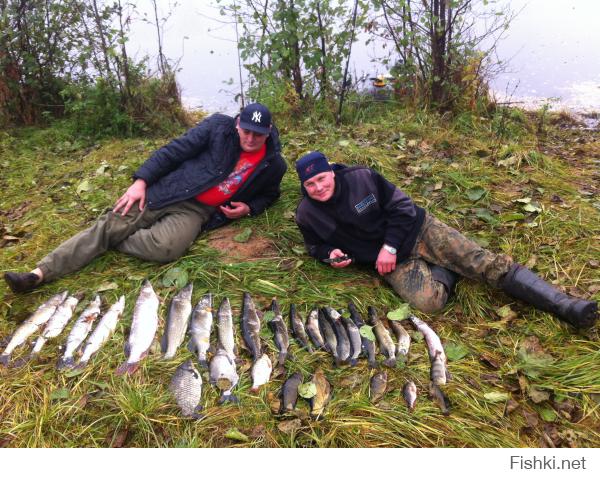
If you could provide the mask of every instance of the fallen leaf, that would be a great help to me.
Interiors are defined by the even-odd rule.
[[[499,392],[495,391],[493,392],[489,392],[484,394],[484,398],[488,401],[492,403],[494,403],[506,401],[510,398],[509,394],[505,392]]]
[[[183,288],[188,282],[188,273],[184,270],[179,267],[173,267],[167,271],[163,277],[161,282],[163,286],[168,287],[175,286],[179,288]]]
[[[527,423],[530,427],[536,427],[539,423],[538,415],[534,412],[531,412],[525,409],[522,409],[522,413]]]
[[[277,426],[278,429],[283,433],[289,434],[292,433],[301,427],[302,423],[301,424],[301,420],[296,418],[291,420],[280,422]]]
[[[248,442],[249,440],[248,436],[247,436],[241,432],[236,428],[231,428],[224,434],[225,438],[243,442]]]
[[[538,389],[538,388],[534,386],[530,386],[528,390],[528,394],[534,403],[538,404],[543,402],[549,399],[550,397],[550,393],[546,391]]]
[[[107,445],[112,448],[119,448],[123,447],[127,439],[129,431],[128,428],[124,428],[109,435],[106,440]]]
[[[445,351],[447,358],[451,361],[455,361],[459,360],[469,354],[469,348],[463,344],[459,343],[450,342],[445,345]]]
[[[508,415],[521,406],[520,405],[517,401],[511,398],[507,401],[505,411],[505,416]]]
[[[58,388],[60,389],[55,389],[50,395],[50,399],[53,400],[59,400],[68,399],[70,395],[70,393],[69,389],[63,388]]]
[[[387,318],[390,320],[394,320],[398,321],[406,319],[410,314],[410,305],[408,304],[403,304],[394,310],[387,313]]]
[[[489,368],[497,370],[499,367],[498,361],[494,358],[486,354],[481,354],[479,357],[480,362],[487,366]]]
[[[539,410],[539,414],[542,419],[547,422],[553,422],[557,419],[557,415],[555,411],[551,408],[547,407],[544,407]]]
[[[508,305],[503,306],[503,307],[496,309],[496,312],[503,320],[508,321],[515,319],[517,317],[517,313],[511,309],[512,308]]]
[[[298,390],[298,394],[302,397],[306,399],[309,399],[313,397],[317,394],[317,389],[316,384],[311,381],[312,382],[303,383],[299,385]]]
[[[360,327],[359,332],[361,336],[366,338],[374,342],[375,340],[375,336],[372,330],[373,328],[372,326],[364,325]]]
[[[89,192],[93,190],[93,185],[86,179],[79,183],[79,184],[76,189],[76,192],[79,194],[86,192]]]
[[[475,202],[479,200],[485,195],[487,191],[484,188],[480,187],[473,187],[475,188],[471,188],[466,191],[466,195],[471,201]]]
[[[240,243],[247,243],[252,233],[252,228],[248,227],[235,236],[233,238],[234,241]]]

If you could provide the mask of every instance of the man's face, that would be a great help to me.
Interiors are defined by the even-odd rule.
[[[310,198],[323,202],[328,201],[333,195],[335,187],[335,177],[333,171],[327,171],[318,174],[307,180],[303,184]]]
[[[267,134],[260,134],[250,130],[244,129],[239,126],[239,117],[236,126],[240,139],[240,144],[243,151],[252,153],[260,150],[267,140],[269,135]]]

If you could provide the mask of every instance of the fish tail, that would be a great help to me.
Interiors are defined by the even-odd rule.
[[[72,369],[75,365],[73,356],[72,357],[65,358],[60,358],[57,364],[57,369],[59,370]]]
[[[391,368],[395,368],[396,366],[396,359],[395,357],[391,357],[383,361],[383,363],[384,365]]]
[[[132,375],[138,370],[139,366],[139,362],[127,363],[129,362],[125,362],[120,366],[119,366],[115,372],[116,375]]]
[[[3,366],[8,366],[8,365],[10,361],[10,354],[3,354],[1,355],[0,356],[0,364],[5,365]]]
[[[200,413],[203,409],[204,408],[200,405],[198,405],[195,409],[190,418],[196,420],[200,420],[204,418],[204,415]]]
[[[278,356],[277,363],[282,366],[283,366],[285,361],[287,357],[287,352],[280,352]]]

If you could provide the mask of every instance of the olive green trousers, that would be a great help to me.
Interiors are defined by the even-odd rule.
[[[90,227],[65,241],[37,264],[44,274],[44,281],[50,281],[80,269],[109,249],[114,249],[144,260],[161,263],[166,263],[176,260],[188,249],[200,232],[203,225],[207,222],[215,208],[202,204],[193,199],[189,199],[158,209],[151,210],[147,207],[141,212],[137,202],[124,216],[109,209]]]
[[[431,215],[427,214],[417,240],[409,258],[397,264],[395,270],[383,277],[400,297],[417,309],[427,313],[438,311],[445,306],[449,293],[441,282],[436,281],[432,275],[431,264],[438,265],[470,279],[482,282],[497,288],[501,279],[509,270],[513,262],[512,258],[504,254],[496,254],[483,248],[457,231]]]

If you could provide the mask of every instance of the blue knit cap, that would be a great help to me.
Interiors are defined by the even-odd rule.
[[[327,158],[324,154],[318,151],[314,151],[307,154],[298,160],[295,165],[297,173],[302,184],[309,179],[318,174],[332,170]]]

